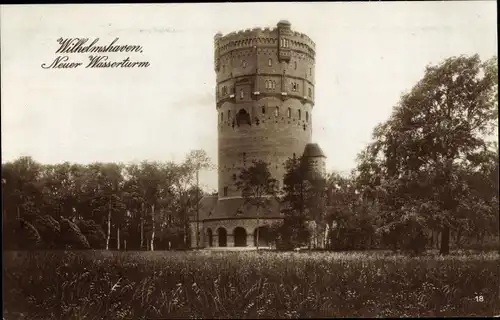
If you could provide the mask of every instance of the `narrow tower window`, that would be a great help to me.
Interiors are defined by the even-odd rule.
[[[275,107],[275,117],[278,117],[279,115],[279,107]]]
[[[265,106],[262,106],[262,114],[265,114],[266,109]]]
[[[288,108],[287,114],[288,118],[291,118],[291,108]]]
[[[309,68],[309,75],[312,76],[312,68]]]
[[[240,91],[240,99],[243,99],[244,97],[244,92],[242,88]]]
[[[276,82],[274,81],[272,81],[272,89],[275,89],[276,87]]]
[[[223,121],[223,112],[221,112],[220,119],[222,123]]]
[[[228,195],[228,187],[224,187],[223,193],[225,197],[226,196]]]
[[[272,66],[272,60],[270,57],[268,60],[268,66]]]
[[[242,63],[242,67],[245,68],[246,68],[247,64],[246,65],[246,60],[243,60]]]
[[[308,96],[311,97],[312,97],[312,89],[310,88],[308,88]]]
[[[227,119],[230,120],[231,112],[232,111],[228,110]]]
[[[296,71],[297,67],[297,63],[295,60],[294,64],[294,68]]]
[[[308,123],[309,119],[309,115],[307,111],[306,112],[306,120]]]
[[[298,119],[301,120],[301,111],[299,108],[298,113]]]

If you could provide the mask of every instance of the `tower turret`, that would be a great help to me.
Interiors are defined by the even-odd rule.
[[[326,157],[323,151],[317,143],[310,143],[305,146],[303,156],[304,161],[308,164],[308,167],[313,177],[324,177],[325,173],[326,173],[325,164]]]

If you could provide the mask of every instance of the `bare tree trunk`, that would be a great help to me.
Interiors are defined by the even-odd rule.
[[[456,235],[456,245],[458,249],[460,247],[460,243],[462,232],[462,228],[459,228]]]
[[[108,205],[108,222],[107,220],[108,228],[107,233],[106,246],[106,250],[109,250],[109,245],[111,230],[111,198],[109,198]]]
[[[144,213],[143,215],[144,209],[144,204],[142,204],[141,207],[141,215],[140,220],[141,218],[140,227],[140,250],[144,249],[143,248],[144,242]]]
[[[152,223],[152,229],[151,242],[151,246],[150,244],[151,251],[154,251],[154,247],[155,229],[155,211],[154,213],[155,208],[154,204],[152,205],[151,205]]]
[[[259,219],[260,213],[260,209],[261,208],[257,207],[257,222],[256,237],[255,242],[257,252],[259,249],[259,225],[260,221]]]
[[[117,227],[117,250],[120,250],[120,229],[121,228]]]
[[[448,255],[450,251],[449,245],[450,241],[450,229],[448,226],[444,226],[441,234],[440,253],[442,255]]]
[[[200,238],[199,225],[199,168],[197,168],[196,175],[196,183],[197,187],[196,194],[196,207],[197,213],[196,220],[197,218],[196,227],[196,242],[197,250],[199,247]]]

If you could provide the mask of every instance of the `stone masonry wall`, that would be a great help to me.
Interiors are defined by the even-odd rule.
[[[312,130],[312,111],[314,104],[314,67],[315,45],[306,35],[291,31],[289,24],[280,23],[276,29],[254,29],[230,34],[224,37],[220,34],[215,37],[215,66],[217,83],[216,92],[216,103],[218,115],[218,154],[219,170],[218,187],[219,197],[228,197],[240,195],[234,186],[234,177],[238,175],[241,169],[252,164],[252,160],[262,160],[269,163],[273,177],[282,183],[285,161],[294,156],[300,156],[306,144],[311,142]],[[289,59],[284,59],[279,50],[289,50]],[[240,115],[248,117],[249,121],[240,122]]]

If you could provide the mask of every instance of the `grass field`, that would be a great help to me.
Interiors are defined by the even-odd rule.
[[[153,318],[305,318],[314,317],[465,316],[488,316],[500,314],[499,277],[499,253],[475,254],[456,254],[443,258],[432,254],[414,258],[381,252],[327,253],[229,252],[88,252],[36,252],[26,253],[6,252],[4,258],[4,310],[6,320],[22,318],[21,313],[28,319],[136,319],[143,317]]]

